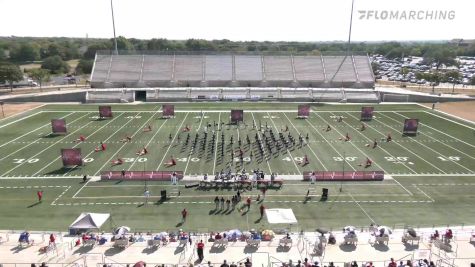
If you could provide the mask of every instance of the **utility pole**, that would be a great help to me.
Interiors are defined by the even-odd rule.
[[[116,36],[115,27],[115,23],[113,7],[113,0],[111,0],[111,5],[112,21],[113,27],[114,43],[114,49],[115,47],[114,54],[117,55],[118,55],[118,50]]]
[[[349,33],[348,38],[347,51],[347,55],[351,54],[350,53],[351,36],[352,28],[353,9],[354,5],[354,0],[352,0],[351,12],[350,16],[350,20]]]

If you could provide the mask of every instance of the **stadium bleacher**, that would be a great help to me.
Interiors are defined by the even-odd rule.
[[[374,80],[368,56],[358,56],[327,55],[319,56],[267,55],[163,55],[103,55],[97,54],[95,61],[93,71],[91,75],[91,87],[95,88],[124,87],[136,88],[153,87],[273,87],[342,88],[374,88]]]

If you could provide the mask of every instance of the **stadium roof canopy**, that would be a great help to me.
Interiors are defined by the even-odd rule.
[[[138,88],[153,87],[291,87],[338,88],[342,87],[351,88],[374,88],[374,79],[368,55],[305,55],[259,55],[207,54],[137,55],[111,55],[97,54],[91,76],[91,86],[97,88],[126,87]]]

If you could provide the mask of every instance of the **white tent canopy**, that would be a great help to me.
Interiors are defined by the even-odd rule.
[[[273,224],[296,224],[297,220],[294,214],[292,209],[267,209],[265,210],[266,214],[266,217],[268,221],[268,223]]]
[[[69,229],[99,229],[110,216],[110,214],[108,213],[90,213],[84,212],[79,215],[79,217],[70,225]]]

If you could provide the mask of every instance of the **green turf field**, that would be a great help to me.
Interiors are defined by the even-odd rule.
[[[270,190],[262,204],[269,208],[288,207],[294,210],[301,228],[310,230],[318,226],[339,227],[344,225],[395,224],[429,225],[438,224],[475,224],[475,215],[471,214],[475,185],[475,125],[414,105],[375,105],[375,118],[361,131],[360,113],[361,105],[313,105],[311,116],[306,120],[296,118],[297,104],[277,103],[235,103],[216,104],[205,103],[175,104],[176,118],[161,119],[161,104],[125,105],[113,105],[114,118],[107,120],[97,120],[98,105],[49,105],[0,121],[0,215],[0,229],[49,229],[64,230],[81,211],[113,213],[111,225],[127,225],[140,230],[161,230],[179,227],[197,231],[206,231],[216,229],[266,227],[266,220],[259,220],[258,205],[254,204],[249,213],[242,214],[236,210],[214,210],[213,198],[217,195],[230,197],[236,192],[232,189],[202,190],[195,188],[185,189],[182,182],[178,188],[167,182],[149,182],[147,186],[152,195],[148,205],[143,205],[144,182],[108,182],[92,181],[82,184],[81,175],[97,176],[104,170],[178,170],[193,178],[230,168],[234,171],[258,169],[298,179],[304,171],[342,171],[363,170],[362,163],[370,157],[374,164],[366,170],[382,170],[390,176],[382,182],[319,183],[315,187],[298,180],[287,181],[281,190]],[[263,138],[264,132],[255,130],[261,125],[273,130],[275,134],[288,127],[284,135],[292,134],[297,141],[294,148],[266,151],[261,159],[254,137]],[[69,169],[62,168],[60,148],[81,148],[86,166]],[[405,118],[418,118],[421,123],[416,137],[402,137],[401,132]],[[69,133],[64,136],[49,136],[53,118],[66,118]],[[230,109],[244,109],[244,123],[239,126],[229,125]],[[218,125],[214,142],[209,137],[203,141],[204,126],[215,121]],[[163,203],[157,203],[159,192],[164,189],[172,192],[179,190],[180,194]],[[178,225],[180,212],[185,206],[191,213],[185,225]],[[322,186],[330,189],[330,198],[325,202],[318,201]],[[238,139],[244,151],[244,163],[230,153],[239,148]],[[44,201],[36,204],[36,193],[40,188],[45,192]],[[93,152],[101,141],[107,144],[107,151]],[[299,134],[310,137],[302,147],[298,145]],[[120,157],[126,162],[119,166],[112,166],[111,161]],[[139,157],[135,153],[145,146],[150,153]],[[178,161],[175,167],[165,166],[172,156]],[[394,140],[388,143],[380,141],[390,132]],[[188,132],[182,131],[185,126],[191,127],[189,143],[185,142]],[[301,160],[306,154],[311,162],[302,167]],[[347,132],[352,138],[350,142],[340,140]],[[198,145],[192,150],[192,142],[198,133]],[[87,136],[85,142],[75,142],[79,135]],[[120,142],[127,134],[133,141],[126,143]],[[312,197],[305,201],[304,195],[310,188]],[[377,148],[367,147],[376,139],[379,143]],[[255,190],[243,194],[256,196],[259,192]],[[152,132],[142,131],[148,125],[152,126]],[[250,137],[251,145],[246,144],[246,136]],[[342,122],[335,121],[338,116],[344,117]],[[324,131],[331,124],[332,131]]]

